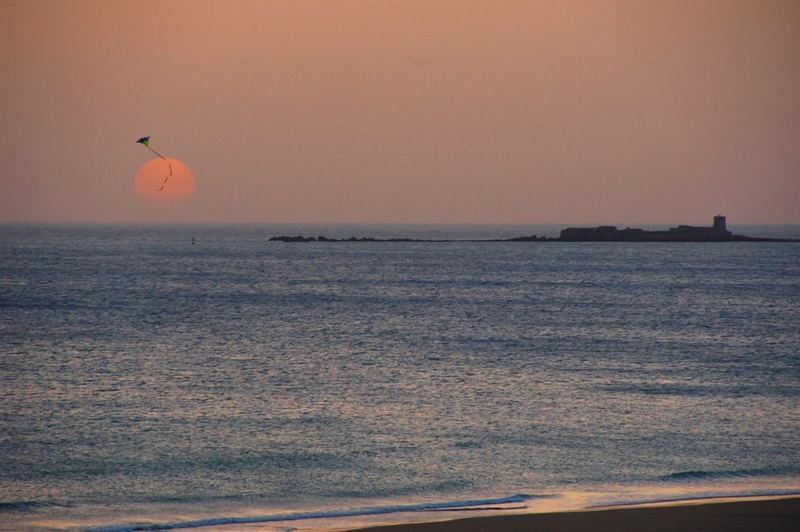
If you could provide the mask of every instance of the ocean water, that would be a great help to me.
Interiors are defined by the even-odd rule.
[[[61,528],[122,530],[155,525],[204,526],[255,522],[281,530],[457,516],[456,510],[524,511],[674,498],[799,492],[800,483],[800,244],[790,243],[279,243],[267,239],[282,234],[435,238],[483,238],[558,234],[557,226],[51,226],[4,225],[0,235],[0,528]],[[800,226],[733,228],[751,236],[795,236]]]

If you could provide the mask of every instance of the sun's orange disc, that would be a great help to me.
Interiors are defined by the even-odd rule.
[[[148,201],[157,202],[175,202],[188,199],[194,194],[196,187],[195,177],[187,165],[180,160],[169,158],[165,159],[155,158],[144,164],[138,171],[135,178],[135,190],[140,197]]]

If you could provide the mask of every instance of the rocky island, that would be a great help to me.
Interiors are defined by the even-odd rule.
[[[620,229],[615,226],[573,227],[563,229],[558,237],[547,237],[534,235],[500,239],[429,239],[352,237],[340,239],[321,236],[275,236],[268,240],[292,243],[323,242],[786,242],[800,242],[800,239],[793,239],[750,237],[731,233],[726,226],[726,216],[718,215],[714,217],[712,226],[699,226],[681,225],[664,230],[646,230],[639,228],[630,228]]]
[[[700,226],[680,225],[661,231],[650,231],[638,228],[631,228],[619,229],[615,226],[604,226],[581,228],[567,228],[561,231],[559,241],[599,241],[622,242],[718,242],[741,241],[791,242],[799,240],[751,237],[732,234],[726,227],[726,216],[718,215],[713,218],[713,226]]]

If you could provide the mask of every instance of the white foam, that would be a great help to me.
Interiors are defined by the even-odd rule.
[[[89,528],[86,532],[128,532],[150,530],[171,530],[237,524],[246,524],[317,519],[378,515],[397,513],[431,511],[450,509],[469,508],[491,505],[503,505],[524,502],[536,496],[518,494],[503,498],[437,502],[405,505],[394,505],[314,512],[303,512],[283,514],[239,517],[220,517],[168,523],[146,523],[113,525]]]

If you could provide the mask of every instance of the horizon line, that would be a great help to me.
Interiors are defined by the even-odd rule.
[[[527,222],[472,222],[462,221],[456,222],[430,221],[412,222],[382,221],[286,221],[204,220],[52,220],[0,220],[0,225],[297,225],[342,226],[482,226],[587,226],[592,227],[599,226],[636,227],[632,224],[651,226],[659,226],[697,224],[707,223],[707,221],[655,222],[646,222],[642,221],[634,222]],[[728,220],[729,225],[740,226],[754,225],[771,226],[800,225],[800,220],[790,222],[782,221],[758,221],[732,222]]]

